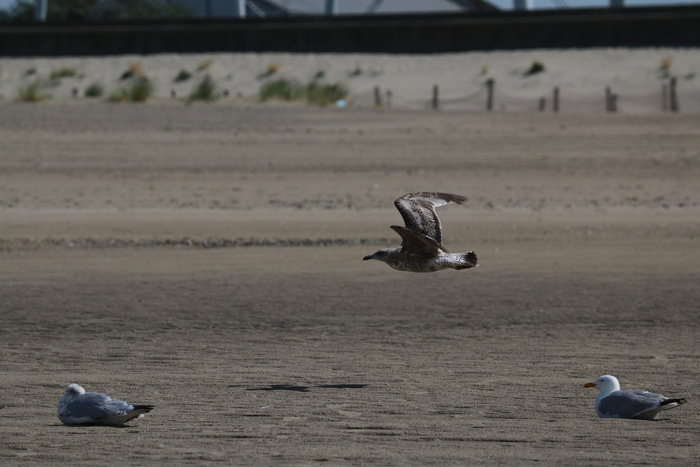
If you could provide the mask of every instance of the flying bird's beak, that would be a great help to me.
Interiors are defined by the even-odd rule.
[[[587,388],[596,387],[596,384],[593,382],[588,382],[584,384],[584,387]]]

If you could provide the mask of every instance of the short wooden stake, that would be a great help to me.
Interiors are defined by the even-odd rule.
[[[489,79],[486,83],[487,89],[487,95],[486,110],[488,111],[492,111],[493,107],[493,97],[495,81],[493,79]]]
[[[679,112],[679,107],[676,90],[677,80],[674,76],[670,79],[669,90],[669,103],[671,112]]]
[[[617,112],[617,95],[612,93],[610,87],[605,87],[605,108],[607,112],[612,113]]]

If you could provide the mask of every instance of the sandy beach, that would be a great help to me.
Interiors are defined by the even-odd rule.
[[[188,106],[163,97],[143,105],[56,98],[36,105],[7,100],[9,70],[25,68],[25,62],[3,60],[0,111],[0,367],[3,377],[0,416],[0,460],[7,465],[61,463],[80,465],[451,465],[694,465],[699,457],[700,275],[700,118],[698,114],[531,114],[444,112],[417,109],[319,108],[296,104],[256,104],[251,97]],[[400,239],[388,226],[402,222],[392,203],[401,194],[428,189],[467,195],[469,204],[441,208],[445,247],[451,251],[476,251],[481,267],[426,274],[403,273],[361,258]],[[156,405],[156,410],[126,428],[68,427],[58,422],[56,404],[70,382],[135,403]],[[652,421],[599,419],[594,410],[596,391],[582,386],[606,372],[617,376],[625,388],[646,389],[690,401]],[[651,56],[649,68],[658,67],[660,56]]]

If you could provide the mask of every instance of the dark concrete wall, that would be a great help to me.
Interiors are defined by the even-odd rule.
[[[563,10],[491,14],[341,16],[337,17],[297,17],[262,19],[204,21],[47,24],[0,24],[0,56],[102,55],[203,52],[357,52],[380,53],[433,53],[500,49],[671,46],[680,47],[700,47],[700,6],[658,8]]]

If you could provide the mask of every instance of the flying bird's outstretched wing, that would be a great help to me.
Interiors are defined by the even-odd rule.
[[[442,240],[441,223],[435,211],[435,208],[451,203],[462,204],[466,202],[467,198],[462,196],[437,192],[421,192],[407,194],[397,199],[394,203],[396,207],[399,211],[405,223],[406,229],[415,233],[420,234],[432,240],[440,247],[442,247]],[[393,227],[400,234],[406,242],[405,236],[400,231]]]
[[[438,256],[440,247],[433,239],[421,234],[400,226],[392,226],[390,227],[401,236],[402,240],[401,250],[403,255],[410,258],[418,258],[429,259]]]
[[[391,228],[401,236],[402,242],[399,247],[383,248],[370,255],[365,256],[362,260],[380,260],[396,270],[423,273],[432,272],[449,268],[460,270],[479,266],[476,255],[473,251],[462,253],[449,253],[442,247],[442,237],[441,224],[435,210],[436,208],[451,203],[462,204],[466,202],[467,198],[463,196],[439,192],[419,192],[407,194],[395,200],[394,204],[405,222],[405,226],[392,225]]]

